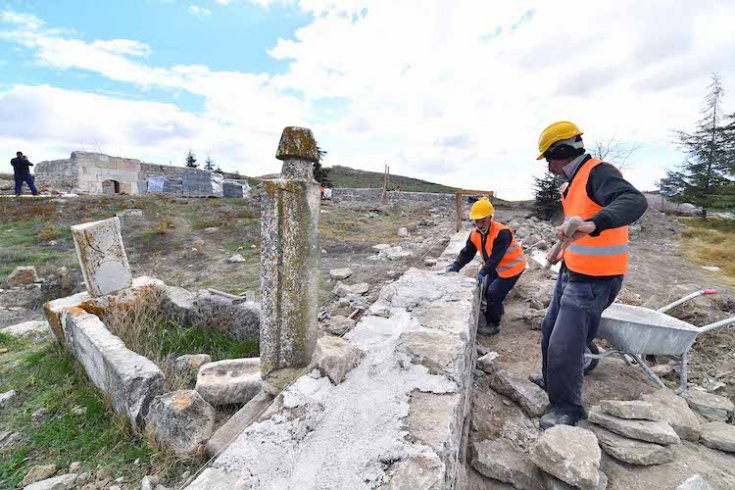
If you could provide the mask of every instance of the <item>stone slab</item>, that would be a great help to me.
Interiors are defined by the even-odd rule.
[[[589,411],[588,418],[590,422],[600,425],[609,430],[623,436],[644,441],[665,445],[676,444],[680,443],[680,439],[673,429],[668,423],[659,421],[635,420],[628,420],[610,416],[602,412],[598,406],[594,406]]]
[[[160,369],[151,361],[126,348],[122,341],[107,330],[99,318],[79,308],[72,308],[62,312],[61,321],[68,347],[84,368],[89,378],[100,390],[109,395],[114,409],[127,417],[133,428],[142,427],[151,401],[156,396],[162,394],[164,378]]]
[[[589,423],[580,424],[582,427],[592,431],[596,435],[601,448],[610,456],[620,461],[631,464],[643,466],[657,465],[669,462],[674,459],[674,453],[670,446],[664,446],[647,442],[626,438],[595,424]]]
[[[601,410],[605,413],[612,416],[625,419],[661,421],[661,414],[657,412],[653,404],[639,400],[629,401],[607,400],[602,400],[599,405]]]
[[[261,363],[259,358],[245,358],[243,359],[232,359],[209,363],[202,365],[197,376],[195,389],[205,400],[213,405],[223,405],[237,403],[244,404],[254,397],[262,388],[262,380],[260,374]]]
[[[504,369],[500,369],[489,375],[490,386],[496,391],[510,398],[520,405],[523,410],[531,417],[539,417],[545,412],[549,405],[549,401],[547,393],[524,376],[514,371]]]
[[[132,286],[132,275],[123,243],[120,228],[120,219],[116,217],[104,220],[72,226],[71,229],[77,255],[88,292],[94,297],[112,293]]]
[[[698,413],[711,422],[727,422],[732,419],[735,406],[732,401],[725,397],[706,392],[699,390],[687,390],[681,395],[687,402],[692,410]]]
[[[701,440],[702,444],[712,448],[731,453],[735,453],[735,426],[722,422],[711,422],[702,426]]]

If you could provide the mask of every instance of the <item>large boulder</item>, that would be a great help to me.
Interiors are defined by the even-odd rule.
[[[569,484],[588,490],[596,489],[600,479],[600,469],[601,451],[594,433],[580,427],[558,425],[550,428],[541,435],[531,451],[531,460],[544,471]]]
[[[158,396],[152,401],[147,418],[147,427],[151,432],[158,444],[171,450],[176,454],[182,456],[188,456],[196,454],[204,442],[211,436],[215,421],[215,409],[201,397],[197,391],[191,390],[179,390]]]
[[[261,390],[262,386],[260,358],[246,358],[225,360],[206,364],[201,367],[198,374],[195,389],[205,400],[213,405],[240,404],[246,403],[251,399]]]

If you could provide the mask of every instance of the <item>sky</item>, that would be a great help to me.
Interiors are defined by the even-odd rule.
[[[493,190],[503,199],[532,198],[533,176],[542,176],[546,164],[536,161],[539,132],[556,120],[572,120],[583,130],[586,146],[615,141],[638,148],[624,167],[625,177],[645,191],[685,157],[675,147],[671,132],[695,127],[712,73],[718,73],[725,89],[725,112],[735,112],[735,3],[731,0],[595,0],[472,0],[197,0],[0,0],[0,160],[22,150],[33,161],[66,158],[74,150],[94,151],[156,163],[182,165],[190,148],[202,162],[208,156],[224,170],[256,176],[280,171],[275,152],[284,126],[308,126],[326,155],[324,163],[381,172],[387,163],[392,173],[470,189]]]

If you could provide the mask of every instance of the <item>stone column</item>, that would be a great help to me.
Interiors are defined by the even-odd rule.
[[[283,130],[276,157],[283,161],[281,178],[264,182],[262,192],[261,306],[262,316],[260,336],[261,369],[265,389],[276,395],[310,363],[317,336],[318,280],[319,268],[318,224],[320,208],[319,186],[313,177],[313,163],[319,161],[319,153],[311,131],[305,128],[288,127]]]

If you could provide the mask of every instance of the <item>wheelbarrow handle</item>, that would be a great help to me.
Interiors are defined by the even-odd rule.
[[[680,299],[658,309],[657,311],[663,313],[668,311],[677,306],[700,296],[707,295],[717,294],[719,292],[714,289],[703,289],[690,294]]]
[[[735,317],[730,317],[732,318],[725,319],[700,327],[699,332],[702,333],[707,332],[721,328],[735,323]]]

